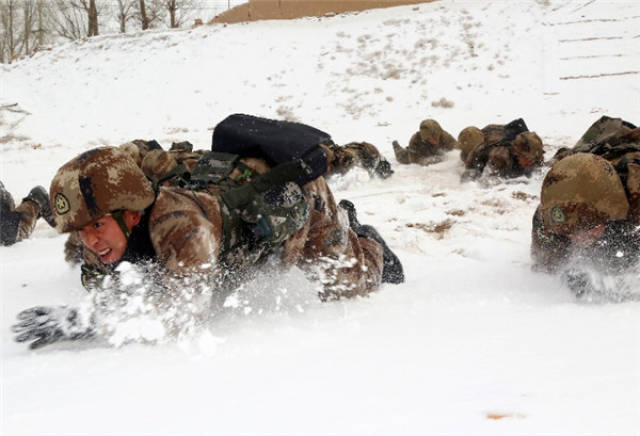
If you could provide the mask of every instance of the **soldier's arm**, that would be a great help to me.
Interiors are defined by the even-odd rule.
[[[398,142],[394,140],[392,144],[393,146],[394,153],[397,161],[401,164],[410,164],[409,153],[407,149],[402,147]]]
[[[441,139],[441,143],[444,149],[447,150],[451,150],[458,146],[458,141],[450,134],[446,131],[443,130]]]
[[[223,238],[222,219],[217,198],[206,194],[173,188],[166,189],[162,188],[158,196],[150,218],[149,232],[159,262],[168,272],[179,275],[184,275],[202,271],[202,267],[206,265],[214,266],[222,249]]]

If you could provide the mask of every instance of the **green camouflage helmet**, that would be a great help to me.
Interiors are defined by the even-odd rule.
[[[553,232],[559,234],[567,235],[579,230],[587,230],[597,225],[606,223],[610,221],[623,220],[628,217],[629,205],[623,185],[613,166],[606,160],[596,155],[588,153],[578,153],[569,156],[555,163],[543,180],[541,195],[541,207],[544,226]]]
[[[50,201],[51,209],[54,213],[58,232],[63,233],[81,229],[93,221],[113,211],[124,210],[142,211],[153,203],[155,196],[151,184],[130,155],[118,148],[112,147],[102,147],[85,152],[68,162],[60,168],[51,182],[50,191]]]
[[[432,119],[425,119],[420,123],[419,134],[422,141],[425,141],[435,145],[439,143],[443,131],[441,127],[438,122]]]

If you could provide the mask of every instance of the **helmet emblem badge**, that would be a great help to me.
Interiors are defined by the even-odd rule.
[[[68,199],[61,193],[57,193],[54,198],[55,207],[56,211],[59,215],[62,215],[70,211],[70,205]]]
[[[559,224],[564,223],[566,218],[563,210],[558,206],[554,206],[551,210],[550,214],[551,216],[552,221]]]

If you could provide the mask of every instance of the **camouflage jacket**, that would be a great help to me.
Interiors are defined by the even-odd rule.
[[[399,145],[397,141],[393,142],[394,153],[398,162],[402,164],[411,164],[428,165],[439,162],[442,154],[455,148],[457,143],[453,136],[446,131],[442,130],[437,142],[431,142],[422,138],[419,131],[414,133],[410,138],[409,145],[405,148]]]
[[[535,132],[530,132],[523,119],[517,119],[505,125],[490,124],[484,127],[481,131],[483,140],[472,148],[464,157],[465,169],[464,179],[471,178],[480,177],[487,166],[492,173],[501,177],[517,177],[529,174],[533,168],[543,163],[543,143]]]

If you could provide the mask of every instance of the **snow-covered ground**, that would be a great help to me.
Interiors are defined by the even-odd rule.
[[[234,305],[221,312],[204,332],[154,345],[136,344],[113,347],[105,342],[60,344],[33,351],[13,342],[9,327],[18,311],[34,305],[79,303],[85,296],[77,268],[68,267],[61,256],[64,239],[41,221],[31,239],[0,250],[2,378],[2,435],[229,434],[640,434],[640,302],[578,302],[557,277],[532,272],[529,251],[530,224],[545,168],[529,179],[459,183],[463,167],[456,151],[431,167],[399,166],[393,157],[391,140],[405,144],[423,118],[434,117],[455,137],[464,126],[507,122],[520,116],[544,139],[549,159],[559,146],[572,146],[587,127],[604,113],[640,122],[640,3],[634,0],[444,1],[329,18],[200,27],[195,30],[108,36],[60,46],[9,66],[0,66],[0,105],[17,105],[0,110],[1,181],[18,199],[37,183],[47,186],[58,167],[81,151],[104,144],[116,145],[135,138],[157,139],[163,146],[182,139],[208,148],[212,126],[233,112],[302,121],[332,133],[337,144],[362,139],[376,144],[397,171],[390,180],[372,179],[361,169],[329,182],[339,198],[350,198],[358,208],[361,221],[376,226],[403,261],[408,281],[400,286],[387,285],[369,298],[327,303],[316,302],[313,289],[295,271],[283,278],[267,276],[247,286]],[[439,105],[444,97],[453,107]]]

